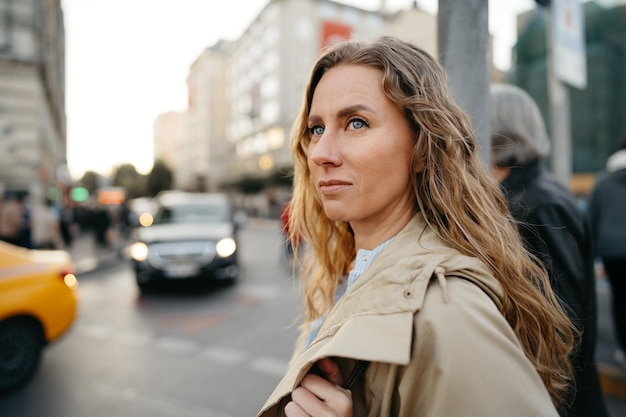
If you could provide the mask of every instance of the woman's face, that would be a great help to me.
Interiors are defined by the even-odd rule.
[[[372,232],[371,228],[387,224],[391,221],[408,221],[414,212],[414,197],[411,181],[413,170],[410,165],[410,156],[415,136],[401,109],[388,99],[382,89],[382,71],[371,67],[359,65],[340,65],[331,69],[323,75],[313,95],[308,123],[311,140],[307,155],[311,178],[321,198],[326,215],[332,220],[349,222],[355,232]]]

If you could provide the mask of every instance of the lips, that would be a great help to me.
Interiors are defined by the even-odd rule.
[[[322,194],[326,195],[338,192],[350,187],[352,183],[344,181],[338,180],[329,180],[327,181],[320,181],[319,184],[320,190]]]

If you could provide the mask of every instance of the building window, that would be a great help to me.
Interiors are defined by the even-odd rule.
[[[10,50],[12,45],[12,37],[13,23],[12,6],[13,0],[6,0],[2,3],[0,3],[0,18],[3,24],[3,30],[0,30],[0,52],[6,52]]]

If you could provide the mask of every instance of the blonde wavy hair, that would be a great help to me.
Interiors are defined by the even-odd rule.
[[[308,250],[296,252],[303,279],[305,327],[332,307],[334,293],[340,279],[350,271],[355,255],[354,236],[348,223],[330,220],[326,215],[311,178],[307,162],[307,151],[311,139],[307,124],[313,95],[320,80],[329,69],[341,65],[360,65],[380,69],[383,74],[382,84],[386,96],[402,110],[416,134],[410,162],[417,168],[412,180],[417,211],[449,245],[464,254],[478,258],[490,267],[502,286],[504,296],[501,312],[514,330],[527,356],[537,369],[555,404],[559,404],[565,396],[572,373],[568,355],[574,343],[575,329],[563,311],[551,289],[547,274],[525,249],[498,185],[490,176],[479,157],[470,120],[452,99],[444,70],[434,58],[418,47],[395,38],[386,36],[371,40],[349,40],[323,50],[311,71],[301,111],[293,127],[291,144],[294,157],[294,192],[290,204],[290,231],[294,236],[303,236]]]

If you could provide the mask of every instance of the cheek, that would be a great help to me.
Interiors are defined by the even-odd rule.
[[[371,155],[367,158],[362,158],[359,162],[360,172],[363,178],[367,178],[369,182],[379,184],[385,188],[390,188],[390,186],[404,188],[404,183],[410,183],[411,171],[409,157],[403,157],[399,149],[397,153],[391,153],[387,151]]]
[[[316,170],[317,166],[311,159],[311,158],[307,156],[307,161],[306,159],[308,171],[308,176],[312,178]]]

